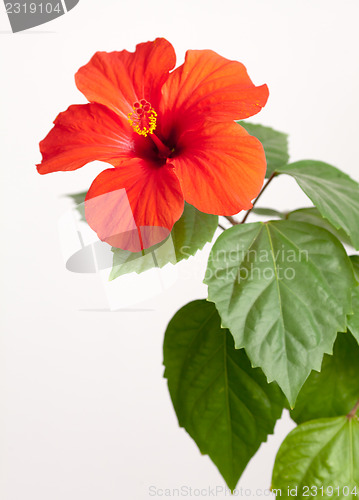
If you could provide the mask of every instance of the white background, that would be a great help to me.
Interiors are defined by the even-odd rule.
[[[164,36],[174,44],[180,64],[186,49],[211,48],[227,58],[243,61],[256,84],[268,83],[271,95],[266,108],[253,120],[290,133],[290,151],[293,160],[311,158],[331,162],[359,180],[358,150],[359,82],[358,59],[359,38],[358,31],[359,5],[357,1],[289,0],[195,0],[169,1],[81,0],[78,6],[64,17],[24,33],[11,34],[4,7],[0,4],[1,79],[0,83],[1,113],[1,302],[0,455],[0,497],[5,500],[90,500],[147,499],[150,484],[159,488],[223,486],[223,481],[208,457],[202,457],[193,441],[178,427],[163,375],[162,358],[163,331],[174,312],[188,301],[206,296],[206,288],[200,283],[206,257],[206,251],[180,267],[179,279],[168,291],[135,306],[111,313],[107,296],[98,276],[71,273],[64,268],[56,222],[71,205],[64,195],[86,189],[103,166],[97,162],[75,172],[38,176],[34,164],[40,161],[38,142],[47,134],[56,115],[70,104],[86,102],[74,85],[73,74],[98,50],[133,50],[136,43]],[[276,450],[293,425],[287,416],[276,426],[276,433],[249,464],[238,487],[255,489],[268,487]],[[295,183],[284,177],[275,180],[260,204],[287,210],[310,204]],[[122,286],[146,286],[137,278]]]

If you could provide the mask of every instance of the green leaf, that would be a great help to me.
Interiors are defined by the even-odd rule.
[[[272,479],[272,491],[282,498],[290,498],[294,496],[298,499],[321,499],[330,497],[340,500],[357,500],[359,493],[359,421],[357,417],[350,419],[344,416],[335,418],[315,420],[300,425],[289,433],[279,449],[275,462]],[[288,488],[292,491],[292,495],[288,495]]]
[[[337,229],[326,219],[320,214],[319,210],[315,207],[309,207],[296,210],[287,214],[286,218],[289,220],[307,222],[323,228],[329,231],[338,239],[344,243],[348,245],[352,246],[352,243],[347,234],[341,229]]]
[[[203,248],[206,243],[212,240],[218,224],[218,216],[203,213],[199,211],[194,207],[186,203],[184,209],[183,215],[175,224],[171,232],[170,236],[166,241],[152,247],[141,252],[131,252],[117,248],[112,248],[113,256],[113,267],[110,276],[110,281],[122,275],[134,272],[139,274],[154,267],[162,268],[169,263],[174,264],[191,256],[195,255],[197,251]]]
[[[287,134],[280,132],[268,127],[257,124],[248,123],[248,122],[241,121],[236,123],[238,123],[246,129],[249,134],[259,139],[263,146],[265,151],[267,162],[267,168],[266,177],[270,177],[271,174],[280,167],[287,164],[289,160],[288,147],[288,138]]]
[[[337,229],[342,228],[350,239],[355,248],[359,250],[359,184],[344,173],[331,165],[319,161],[305,160],[288,165],[278,169],[279,173],[287,174],[292,176],[318,209],[323,217],[327,218],[332,225]]]
[[[265,223],[261,222],[235,226],[221,234],[212,248],[204,281],[208,286],[208,300],[215,303],[222,319],[222,326],[229,328],[235,340],[236,348],[245,348],[253,366],[260,366],[270,382],[276,380],[288,398],[289,404],[293,407],[299,391],[312,369],[319,370],[324,353],[331,353],[337,332],[346,330],[346,317],[351,311],[351,289],[356,285],[351,263],[339,241],[328,231],[310,224],[285,220]]]
[[[83,192],[72,194],[67,195],[67,197],[71,198],[74,202],[78,205],[82,203],[84,203],[87,192],[86,190],[85,192]]]
[[[67,195],[67,197],[71,198],[76,205],[76,208],[82,218],[79,219],[86,222],[85,215],[85,208],[84,203],[87,192],[86,190],[85,192],[83,192]]]
[[[352,299],[353,307],[354,314],[348,317],[348,325],[353,335],[356,339],[359,345],[359,287],[357,286],[353,291],[353,295]],[[350,257],[354,270],[355,275],[358,282],[359,282],[359,256],[355,255]]]
[[[276,217],[280,219],[284,219],[285,218],[285,214],[276,210],[267,208],[257,208],[255,207],[251,209],[251,212],[257,215],[260,215],[272,217]]]
[[[182,216],[175,224],[171,233],[171,235],[175,249],[177,261],[187,259],[191,256],[195,255],[197,251],[203,248],[206,243],[212,241],[215,232],[218,226],[218,216],[201,212],[191,205],[185,203],[184,211]]]
[[[359,346],[353,336],[349,333],[339,333],[335,342],[333,355],[324,355],[322,367],[320,373],[312,372],[303,387],[298,396],[295,408],[291,411],[291,416],[294,421],[299,424],[305,421],[321,418],[339,416],[348,414],[359,398],[359,378],[358,374],[359,362]]]
[[[110,281],[123,275],[134,272],[139,274],[155,267],[161,268],[170,263],[174,265],[177,263],[176,254],[171,238],[169,236],[165,241],[139,252],[134,252],[112,247],[113,257],[113,266],[109,278]]]
[[[276,384],[268,384],[261,370],[252,368],[244,350],[235,350],[232,337],[228,330],[221,329],[219,316],[214,305],[204,300],[200,300],[189,303],[177,312],[167,327],[164,343],[164,355],[165,375],[180,427],[184,427],[197,444],[202,454],[208,454],[219,470],[229,487],[233,490],[246,466],[268,434],[273,433],[275,423],[282,413],[284,397]]]

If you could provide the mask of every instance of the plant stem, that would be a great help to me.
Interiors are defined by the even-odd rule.
[[[258,200],[261,196],[267,187],[276,175],[277,175],[276,172],[273,172],[263,187],[256,199],[254,200],[252,208],[248,210],[244,217],[240,223],[241,224],[245,223],[250,213],[254,207]]]
[[[239,222],[235,220],[232,216],[224,216],[232,225],[236,225],[240,223]]]
[[[232,225],[236,225],[245,223],[247,218],[254,207],[258,200],[265,190],[272,180],[277,174],[276,172],[273,172],[265,184],[255,200],[254,200],[252,208],[248,210],[244,217],[240,222],[235,219],[234,217],[230,216],[224,216]]]
[[[358,400],[352,410],[348,413],[347,417],[350,421],[354,417],[359,409],[359,400]]]

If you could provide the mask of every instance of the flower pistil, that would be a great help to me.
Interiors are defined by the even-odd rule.
[[[147,137],[148,134],[153,134],[154,130],[156,129],[157,115],[156,111],[152,107],[150,103],[144,99],[139,100],[141,101],[136,101],[133,105],[133,112],[128,114],[128,120],[131,126],[136,133],[143,136]]]

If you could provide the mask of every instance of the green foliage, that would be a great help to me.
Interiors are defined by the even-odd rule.
[[[342,415],[342,417],[315,420],[301,424],[288,435],[279,449],[274,466],[272,481],[272,489],[281,489],[281,499],[295,497],[299,499],[304,499],[309,497],[313,500],[332,497],[339,500],[357,500],[359,493],[359,421],[357,417],[350,419]],[[290,496],[288,492],[288,487],[292,490],[297,489],[296,495]]]
[[[307,208],[298,209],[287,214],[286,218],[289,220],[306,222],[326,229],[332,233],[338,239],[347,245],[352,246],[352,242],[346,233],[341,229],[336,229],[328,220],[324,218],[316,207],[311,207]]]
[[[253,124],[245,121],[241,121],[236,123],[238,123],[246,129],[249,134],[259,139],[263,146],[266,155],[267,165],[266,177],[270,177],[273,172],[282,166],[287,164],[289,160],[288,147],[288,138],[287,134],[280,132],[268,127],[257,124]]]
[[[222,319],[222,325],[230,329],[235,341],[236,348],[245,348],[253,366],[260,366],[270,381],[276,380],[293,408],[298,393],[312,369],[320,370],[323,354],[331,352],[338,331],[346,331],[346,317],[351,311],[351,288],[356,286],[351,263],[339,241],[328,231],[310,224],[285,220],[266,223],[255,223],[236,226],[224,232],[215,243],[211,252],[204,282],[208,285],[208,300],[215,303]]]
[[[86,190],[85,192],[81,192],[67,195],[67,197],[71,198],[74,202],[77,205],[81,205],[79,204],[84,203],[87,192]]]
[[[255,208],[255,207],[250,211],[253,213],[257,215],[261,215],[269,217],[275,217],[280,219],[284,219],[285,218],[285,214],[276,210],[267,208]]]
[[[227,330],[221,328],[220,319],[214,305],[204,300],[200,300],[189,303],[177,312],[167,327],[164,343],[164,356],[165,374],[172,400],[180,426],[184,427],[197,444],[202,454],[208,454],[219,470],[229,486],[233,490],[247,464],[262,443],[273,430],[276,421],[282,413],[284,397],[276,384],[268,384],[261,370],[252,368],[244,350],[235,350],[233,343],[233,338]]]
[[[196,254],[197,251],[202,249],[206,243],[211,241],[218,226],[218,216],[204,213],[201,212],[191,205],[185,203],[184,211],[180,219],[175,224],[171,233],[176,255],[177,261],[180,261]]]
[[[203,454],[208,454],[232,491],[252,456],[272,432],[286,402],[282,389],[292,408],[291,417],[299,426],[287,436],[279,450],[274,467],[272,488],[281,490],[281,497],[359,499],[359,420],[352,410],[359,396],[359,255],[348,257],[341,243],[359,249],[359,184],[335,167],[319,161],[307,160],[289,164],[287,135],[264,126],[240,121],[240,125],[263,143],[267,161],[267,178],[274,174],[286,174],[293,177],[315,206],[284,213],[271,208],[253,208],[253,214],[280,220],[239,225],[224,231],[213,246],[204,282],[208,285],[208,301],[200,300],[187,304],[173,317],[166,331],[164,345],[165,376],[179,423],[192,437]],[[218,216],[202,213],[186,203],[184,211],[166,241],[138,253],[113,248],[114,259],[110,279],[132,272],[141,273],[152,268],[187,259],[212,240],[218,224]],[[84,221],[85,192],[70,195]]]
[[[161,268],[170,263],[175,264],[177,263],[175,250],[171,239],[169,236],[165,241],[139,252],[134,252],[112,247],[113,257],[113,265],[109,279],[110,281],[123,275],[134,272],[139,274],[155,267]]]
[[[337,229],[343,229],[350,239],[355,248],[359,250],[359,184],[346,174],[334,167],[323,162],[310,160],[304,160],[277,169],[278,172],[290,175],[295,178],[298,184],[311,200],[318,209],[322,216],[328,219],[331,224]]]
[[[87,192],[86,190],[85,192],[75,193],[76,194],[67,195],[67,197],[71,198],[76,205],[76,208],[80,215],[80,220],[85,221],[86,223],[85,214],[85,208],[84,203]]]
[[[348,414],[355,404],[359,397],[359,378],[358,374],[359,360],[359,346],[353,336],[349,333],[339,333],[334,346],[333,355],[324,355],[323,362],[320,373],[312,372],[300,392],[294,409],[291,413],[291,416],[295,422],[299,424],[306,421],[319,418],[340,416]]]
[[[348,325],[353,335],[359,343],[359,286],[355,288],[354,287],[352,300],[353,304],[353,310],[354,314],[348,317]],[[354,270],[357,281],[359,282],[359,256],[354,255],[350,257]]]
[[[132,252],[117,248],[112,248],[113,254],[113,267],[110,276],[110,281],[122,275],[134,272],[139,274],[154,267],[162,268],[169,263],[174,264],[191,256],[195,255],[197,251],[202,249],[206,243],[211,241],[218,226],[218,216],[203,213],[199,211],[193,206],[186,203],[181,217],[175,224],[168,239],[156,245],[141,252]]]

